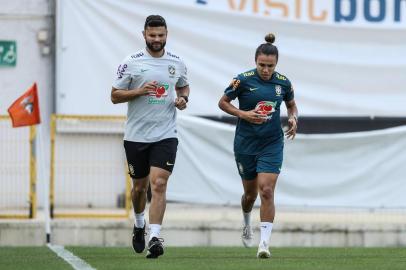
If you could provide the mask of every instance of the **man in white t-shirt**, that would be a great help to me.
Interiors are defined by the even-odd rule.
[[[130,176],[133,180],[132,199],[135,215],[132,244],[135,252],[140,253],[145,249],[145,224],[144,211],[146,203],[146,192],[151,184],[152,198],[149,211],[149,228],[150,234],[146,258],[156,258],[164,253],[162,240],[159,236],[166,205],[166,191],[168,179],[172,172],[175,161],[178,143],[176,125],[176,109],[185,110],[188,101],[189,91],[186,67],[182,60],[177,55],[165,50],[167,35],[167,26],[164,18],[158,15],[151,15],[146,18],[143,34],[147,47],[125,58],[118,68],[116,77],[113,83],[111,99],[114,104],[127,102],[128,106],[126,127],[124,137],[124,144]]]

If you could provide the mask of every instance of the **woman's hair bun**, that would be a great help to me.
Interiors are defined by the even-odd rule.
[[[273,43],[275,42],[275,35],[272,33],[268,33],[265,37],[265,41],[272,44]]]

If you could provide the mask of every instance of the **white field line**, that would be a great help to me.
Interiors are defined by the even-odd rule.
[[[96,270],[96,269],[92,267],[87,263],[83,260],[64,248],[63,246],[53,245],[48,244],[47,246],[60,257],[73,267],[73,269],[78,270]]]

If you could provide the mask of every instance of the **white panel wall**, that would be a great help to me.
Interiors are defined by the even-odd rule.
[[[54,107],[54,48],[53,44],[54,32],[54,0],[16,0],[12,1],[0,0],[0,40],[15,40],[17,43],[17,63],[16,67],[0,67],[0,114],[7,114],[7,109],[12,103],[16,99],[31,86],[34,81],[38,83],[40,105],[42,124],[38,126],[38,130],[42,139],[41,142],[37,141],[38,145],[37,149],[38,175],[38,191],[39,203],[42,203],[44,180],[48,178],[49,164],[49,131],[50,115],[53,111]],[[49,37],[44,43],[40,43],[37,38],[37,33],[42,30],[48,31]],[[50,45],[51,50],[49,54],[42,54],[43,45]]]

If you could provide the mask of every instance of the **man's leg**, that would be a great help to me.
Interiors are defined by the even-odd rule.
[[[132,179],[133,185],[132,192],[131,190],[132,197],[132,201],[134,210],[135,218],[135,226],[139,228],[141,228],[145,226],[144,212],[146,204],[147,198],[147,192],[149,183],[148,176],[143,178],[137,179]]]
[[[146,177],[137,179],[133,179],[132,197],[133,209],[134,207],[135,224],[133,230],[133,235],[132,242],[133,248],[136,253],[142,253],[145,248],[145,228],[146,224],[144,214],[146,203],[146,199],[147,201],[146,195],[149,183],[148,176]]]
[[[150,234],[148,248],[147,258],[156,258],[163,254],[163,247],[159,237],[162,223],[166,207],[166,194],[167,184],[169,177],[171,173],[163,169],[156,167],[151,167],[150,172],[150,181],[151,187],[152,197],[149,210],[149,222]]]
[[[132,244],[133,248],[136,253],[141,253],[145,248],[145,222],[144,213],[146,202],[146,194],[149,182],[148,180],[149,170],[150,169],[148,157],[149,157],[149,144],[128,141],[124,141],[124,146],[128,164],[129,173],[133,181],[133,187],[131,192],[132,196],[131,195],[134,210],[135,220],[134,229],[133,227]]]
[[[157,224],[161,225],[162,223],[166,207],[166,194],[167,184],[169,177],[171,173],[163,169],[155,167],[151,167],[150,174],[151,188],[152,196],[149,213],[149,218],[150,224]]]
[[[271,173],[258,173],[258,185],[261,202],[260,210],[261,226],[260,230],[261,232],[261,237],[258,252],[257,254],[258,258],[270,258],[269,243],[273,225],[275,215],[274,192],[276,184],[279,174]]]
[[[151,148],[149,161],[150,165],[150,175],[149,175],[152,197],[149,210],[149,224],[150,234],[148,246],[147,258],[156,258],[164,253],[163,245],[162,244],[163,240],[159,237],[162,223],[166,207],[166,194],[167,184],[175,163],[178,141],[176,138],[169,138],[153,143]]]

